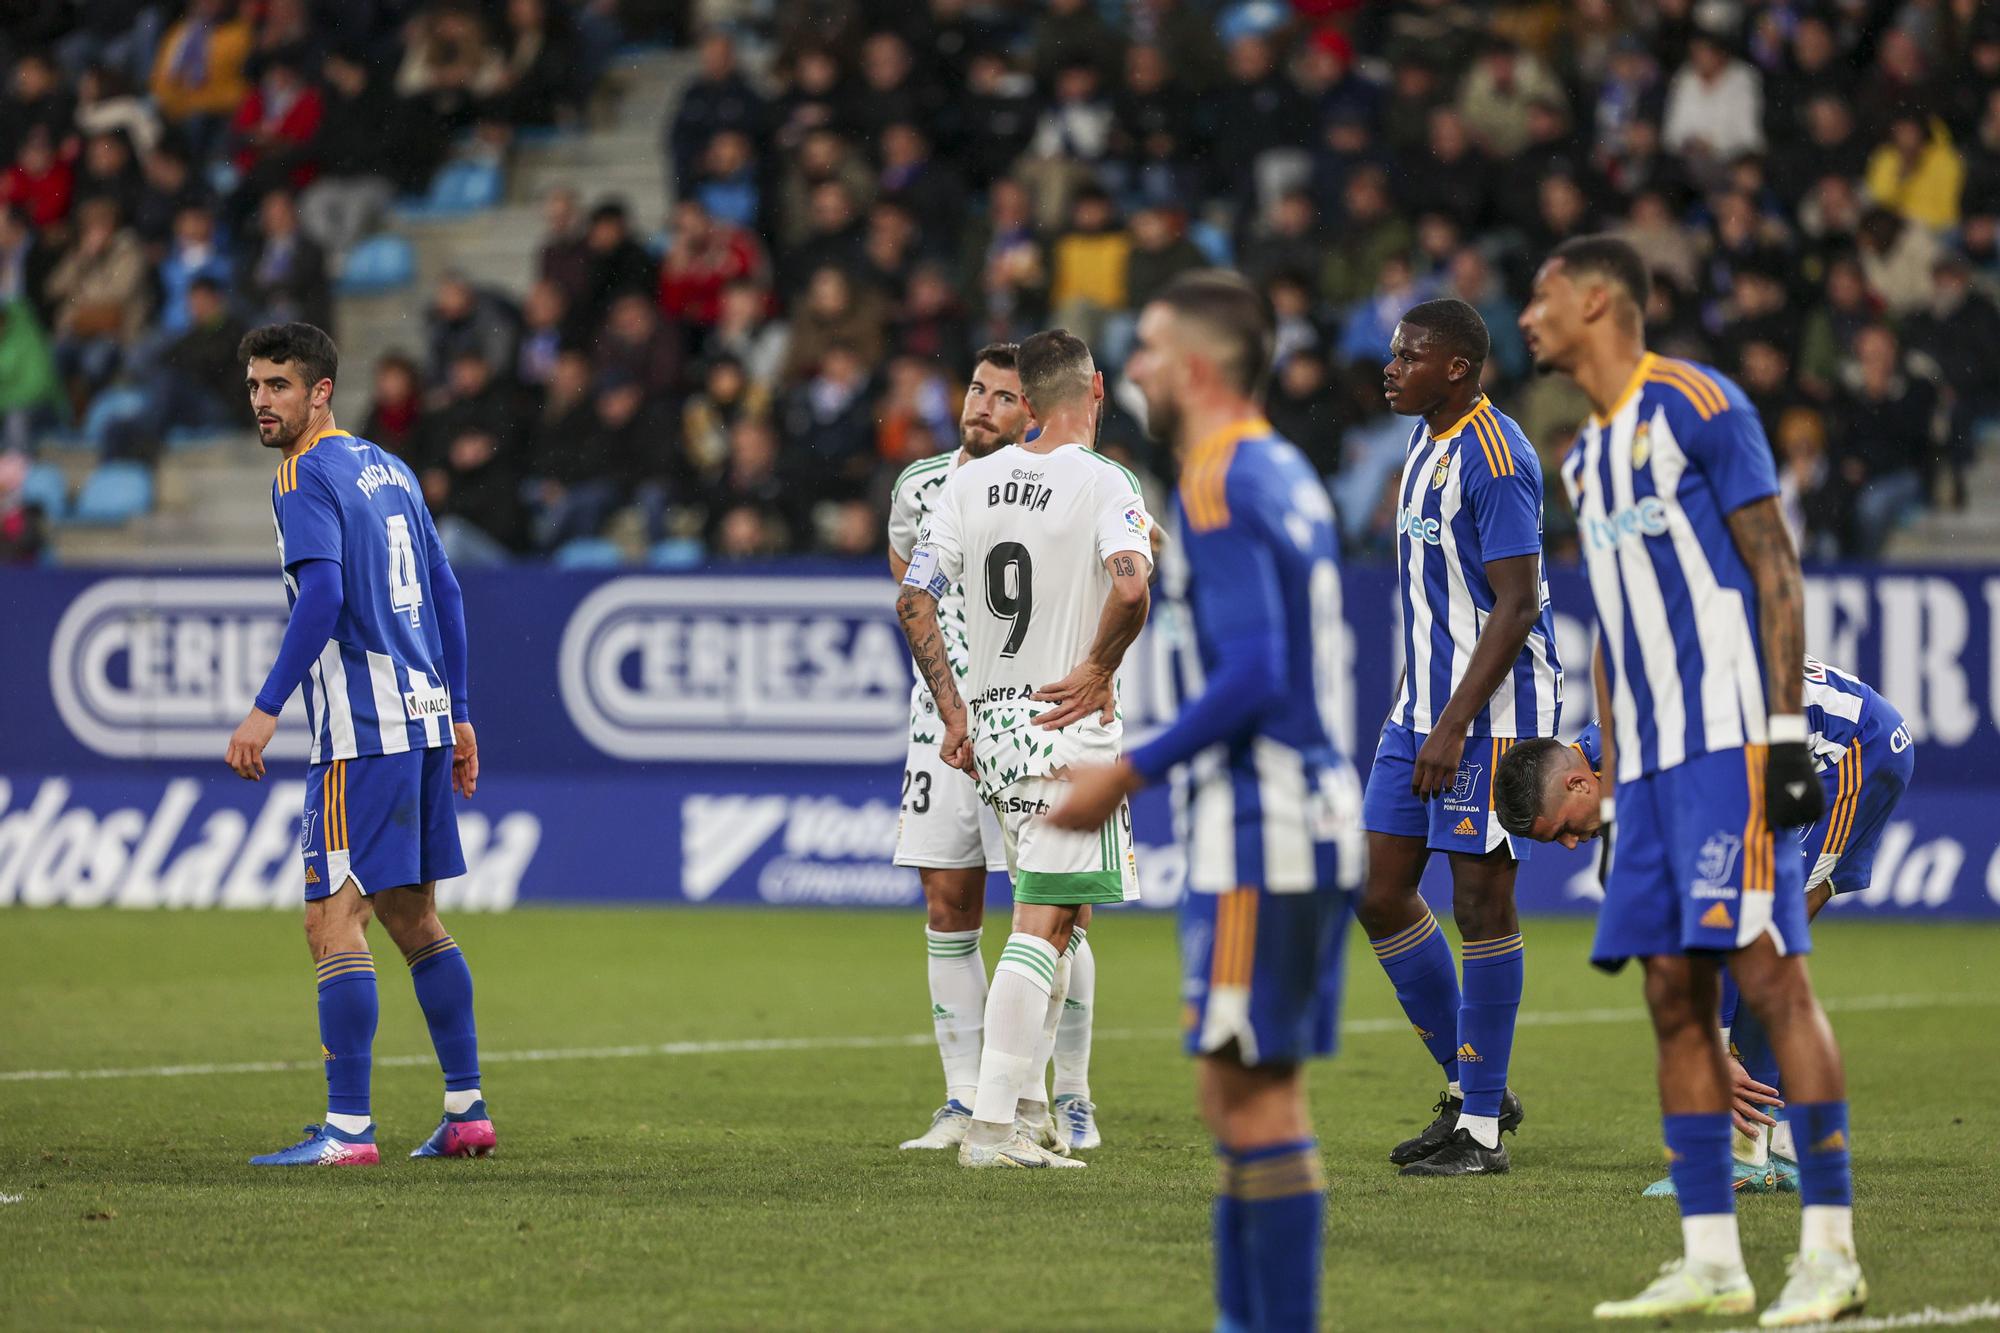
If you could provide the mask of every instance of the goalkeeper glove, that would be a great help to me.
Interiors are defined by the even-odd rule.
[[[1795,714],[1770,717],[1765,783],[1765,813],[1768,825],[1774,829],[1807,826],[1817,820],[1824,810],[1824,793],[1807,742],[1805,718]]]

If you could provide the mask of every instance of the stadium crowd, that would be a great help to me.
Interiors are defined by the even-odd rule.
[[[1572,386],[1530,368],[1515,325],[1537,258],[1568,235],[1610,228],[1634,241],[1655,271],[1649,344],[1736,376],[1765,417],[1800,544],[1809,557],[1872,556],[1913,510],[1962,504],[1977,431],[2000,407],[2000,16],[1971,0],[1836,0],[1830,3],[1262,0],[1213,6],[1198,0],[812,0],[698,36],[698,71],[662,127],[672,215],[635,219],[618,199],[551,195],[535,273],[519,300],[449,274],[426,299],[426,345],[380,363],[364,433],[413,462],[461,560],[500,559],[611,531],[726,557],[879,550],[889,481],[909,461],[955,445],[958,396],[973,348],[1060,322],[1086,336],[1115,381],[1139,304],[1178,272],[1217,262],[1240,266],[1268,295],[1280,321],[1280,358],[1269,413],[1329,478],[1351,550],[1387,552],[1407,422],[1384,412],[1379,371],[1398,314],[1421,299],[1455,294],[1481,310],[1495,338],[1488,387],[1553,465],[1588,410]],[[110,451],[148,456],[165,424],[225,420],[234,410],[233,337],[247,321],[330,317],[326,272],[384,205],[465,142],[501,153],[511,130],[570,117],[620,34],[658,35],[668,20],[604,3],[115,3],[41,4],[61,17],[11,40],[11,85],[1,109],[0,400],[11,450],[66,413]],[[1159,483],[1170,473],[1117,393],[1102,446]],[[1551,546],[1574,541],[1565,505],[1551,495]],[[385,115],[408,153],[374,153]]]

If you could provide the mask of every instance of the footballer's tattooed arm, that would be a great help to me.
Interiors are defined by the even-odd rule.
[[[1798,665],[1805,657],[1803,580],[1797,552],[1782,517],[1778,499],[1774,495],[1736,509],[1726,518],[1733,541],[1752,577],[1758,597],[1760,634],[1764,651],[1769,711],[1773,716],[1798,714],[1801,710],[1803,681]]]
[[[1115,552],[1103,562],[1113,581],[1087,658],[1062,679],[1033,692],[1032,699],[1058,705],[1037,719],[1036,725],[1046,729],[1060,728],[1096,712],[1106,726],[1116,717],[1115,674],[1126,652],[1144,626],[1149,611],[1152,562],[1136,552]]]
[[[957,688],[953,671],[946,654],[937,612],[937,599],[926,589],[903,586],[896,603],[897,614],[917,668],[931,693],[946,728],[945,740],[940,749],[946,762],[963,769],[969,761],[969,748],[964,755],[959,754],[967,732],[966,708]]]

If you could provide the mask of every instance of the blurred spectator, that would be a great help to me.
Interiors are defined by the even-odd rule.
[[[1239,257],[1239,267],[1254,285],[1264,286],[1279,274],[1308,275],[1316,272],[1327,247],[1310,193],[1296,188],[1280,197],[1269,211],[1265,222],[1246,244]]]
[[[544,232],[538,249],[536,275],[557,284],[570,307],[584,299],[589,292],[591,263],[590,251],[584,240],[579,200],[575,192],[566,186],[549,190],[543,200]]]
[[[833,178],[814,185],[809,196],[806,236],[782,257],[780,271],[783,293],[788,300],[797,297],[805,285],[820,269],[833,266],[852,276],[860,274],[867,264],[864,254],[865,234],[854,193],[841,181]]]
[[[530,462],[535,546],[547,550],[571,539],[598,534],[639,470],[638,460],[653,442],[644,438],[655,423],[646,415],[646,396],[642,385],[623,375],[602,378],[585,411],[582,400],[571,401],[577,372],[567,367],[560,372],[561,391],[552,396],[553,416],[545,413],[536,432],[536,448]]]
[[[885,125],[879,142],[883,165],[878,185],[883,196],[898,201],[911,214],[927,244],[941,244],[954,235],[963,212],[965,186],[950,169],[933,157],[930,139],[917,123],[898,121]]]
[[[1861,267],[1870,291],[1891,317],[1899,318],[1916,312],[1930,301],[1932,275],[1939,246],[1932,233],[1922,226],[1909,223],[1890,210],[1878,206],[1869,209],[1862,217],[1858,234]]]
[[[136,231],[152,252],[162,252],[170,241],[180,214],[188,208],[211,209],[213,202],[211,192],[193,171],[184,149],[170,142],[164,142],[145,156],[142,168],[143,183],[132,219]]]
[[[525,387],[538,389],[546,384],[562,351],[576,339],[577,331],[568,318],[567,301],[560,287],[544,278],[531,286],[522,304],[522,328],[513,368],[514,377]]]
[[[1266,405],[1267,415],[1278,433],[1298,445],[1321,476],[1331,476],[1341,470],[1341,394],[1325,356],[1318,349],[1308,348],[1297,351],[1283,362],[1270,389]]]
[[[137,337],[150,310],[150,273],[137,237],[121,223],[114,203],[99,198],[80,208],[76,240],[50,273],[46,288],[56,303],[54,326],[56,359],[59,370],[71,386],[72,402],[80,403],[110,379],[120,367],[126,347]]]
[[[1833,560],[1843,555],[1852,530],[1850,495],[1829,464],[1823,419],[1813,411],[1798,407],[1777,420],[1775,430],[1781,508],[1801,557],[1810,560]]]
[[[1391,336],[1403,313],[1428,296],[1418,284],[1408,255],[1398,253],[1386,259],[1380,268],[1374,292],[1353,306],[1342,329],[1339,344],[1339,356],[1344,363],[1361,370],[1386,360]]]
[[[1618,234],[1636,249],[1652,274],[1668,274],[1684,288],[1693,286],[1697,279],[1701,259],[1695,233],[1675,219],[1664,196],[1656,190],[1646,190],[1633,197],[1625,224],[1617,229]]]
[[[790,337],[788,325],[772,318],[767,293],[755,284],[738,281],[723,290],[719,319],[706,338],[706,349],[709,356],[728,355],[740,360],[754,384],[768,393],[775,391],[787,360]]]
[[[1856,130],[1851,104],[1834,92],[1822,91],[1812,95],[1804,107],[1802,136],[1795,133],[1772,143],[1773,162],[1780,188],[1793,198],[1804,194],[1813,184],[1829,176],[1856,180],[1863,175],[1870,152]]]
[[[89,136],[82,153],[82,171],[75,176],[71,198],[76,202],[92,198],[108,198],[117,205],[121,218],[135,218],[141,190],[141,177],[127,138],[122,132],[106,131]]]
[[[412,21],[409,40],[394,79],[394,93],[421,107],[429,121],[448,134],[471,127],[485,102],[501,90],[506,72],[505,59],[492,42],[477,10],[452,4],[439,4],[422,11]]]
[[[1528,144],[1530,108],[1538,103],[1552,104],[1560,110],[1568,104],[1561,85],[1540,60],[1508,39],[1495,38],[1464,78],[1456,103],[1474,137],[1496,158],[1511,157]]]
[[[305,321],[332,332],[334,324],[326,256],[319,246],[301,232],[295,201],[289,191],[275,190],[265,196],[259,207],[256,240],[243,255],[237,286],[239,298],[257,323]]]
[[[1924,498],[1926,473],[1937,463],[1941,435],[1937,393],[1932,386],[1906,373],[1898,338],[1885,324],[1866,326],[1856,338],[1854,362],[1845,370],[1836,417],[1843,430],[1836,457],[1841,478],[1854,493],[1855,536],[1848,553],[1871,559],[1879,555],[1890,532]]]
[[[956,154],[968,179],[985,183],[1009,173],[1036,131],[1038,116],[1032,78],[1011,68],[1003,56],[993,50],[977,53],[970,62],[964,99],[959,110],[966,140]]]
[[[699,47],[699,73],[685,90],[668,130],[666,148],[673,179],[684,186],[692,184],[698,159],[717,134],[731,130],[755,137],[762,129],[766,111],[763,100],[737,68],[735,45],[727,33],[715,29],[704,36]]]
[[[1039,219],[1052,227],[1065,217],[1073,195],[1084,188],[1097,189],[1093,169],[1106,159],[1112,148],[1113,106],[1101,93],[1101,70],[1091,55],[1079,53],[1055,77],[1053,98],[1044,106],[1028,149],[1028,158],[1020,169],[1039,200]]]
[[[662,324],[654,300],[640,293],[625,293],[613,301],[604,326],[593,343],[594,365],[600,379],[618,378],[636,383],[648,400],[663,401],[678,391],[684,347],[679,329]]]
[[[609,460],[596,459],[591,452],[596,409],[590,360],[579,348],[564,349],[551,367],[537,414],[528,434],[527,473],[531,508],[535,511],[535,545],[548,547],[549,529],[542,516],[562,501],[562,495],[543,484],[552,480],[562,487],[612,476]]]
[[[506,0],[501,69],[483,111],[487,116],[512,127],[545,127],[554,125],[577,100],[576,52],[563,7],[552,8],[546,0]]]
[[[443,276],[425,317],[429,372],[433,380],[443,379],[450,364],[463,353],[476,353],[488,368],[513,364],[519,317],[500,293],[475,287],[469,278],[453,269]]]
[[[1346,306],[1365,297],[1374,287],[1381,267],[1392,256],[1406,256],[1414,239],[1407,223],[1393,209],[1386,173],[1377,166],[1353,172],[1344,191],[1342,215],[1337,221],[1339,244],[1327,251],[1321,270],[1321,295],[1335,306]]]
[[[503,563],[522,547],[525,534],[518,475],[503,455],[499,439],[487,428],[470,423],[448,437],[426,488],[437,517],[438,533],[448,561],[463,568],[489,567]]]
[[[311,149],[321,124],[325,108],[318,90],[308,83],[294,56],[287,54],[268,58],[257,81],[237,109],[228,131],[237,170],[241,173],[242,191],[253,200],[268,190],[282,186],[300,190],[312,182],[318,166]]]
[[[983,303],[976,340],[1016,341],[1034,331],[1048,309],[1049,265],[1033,226],[1030,201],[1026,189],[1017,181],[1004,179],[995,182],[989,194],[988,224],[974,257]]]
[[[1239,199],[1260,200],[1276,196],[1285,185],[1297,183],[1305,156],[1302,145],[1308,142],[1313,124],[1313,109],[1279,67],[1272,43],[1263,36],[1245,35],[1230,43],[1227,53],[1227,75],[1220,89],[1207,99],[1213,121],[1211,132],[1215,142],[1229,147],[1216,163],[1222,181]]]
[[[51,228],[62,223],[69,215],[75,174],[70,163],[57,153],[55,141],[49,132],[40,126],[34,126],[23,136],[12,164],[0,180],[0,207],[19,208],[37,229]]]
[[[660,274],[658,297],[659,308],[671,318],[701,330],[714,326],[721,315],[722,292],[732,283],[760,278],[763,266],[762,255],[753,237],[745,230],[713,216],[699,200],[688,199],[676,205],[671,239]]]
[[[1686,158],[1697,175],[1712,177],[1737,155],[1763,149],[1761,77],[1753,66],[1732,56],[1721,40],[1706,31],[1697,31],[1689,41],[1687,63],[1674,74],[1667,100],[1662,140],[1667,149]]]
[[[893,319],[892,343],[897,353],[954,369],[970,351],[971,341],[965,311],[944,268],[934,262],[919,265],[911,274],[906,297]]]
[[[1118,64],[1123,46],[1119,35],[1107,24],[1092,0],[1048,0],[1047,8],[1030,33],[1032,74],[1046,86],[1054,84],[1061,73],[1079,61],[1089,61],[1101,77],[1108,77]]]
[[[1525,377],[1530,368],[1526,349],[1518,326],[1519,308],[1508,296],[1498,274],[1494,271],[1482,251],[1472,246],[1463,246],[1452,256],[1440,295],[1455,297],[1474,307],[1487,326],[1491,346],[1487,363],[1489,373],[1496,372],[1505,380],[1516,381]]]
[[[29,564],[40,559],[46,540],[46,517],[39,505],[27,502],[22,493],[28,469],[28,457],[23,451],[0,451],[0,563]]]
[[[172,334],[184,330],[190,322],[189,291],[196,280],[207,279],[227,286],[235,277],[230,259],[217,235],[215,219],[205,205],[191,204],[181,209],[174,219],[172,240],[156,271],[162,297],[158,320],[163,331]]]
[[[62,85],[60,70],[44,51],[30,49],[19,52],[12,61],[7,94],[0,108],[0,155],[13,160],[28,137],[39,129],[52,152],[70,132],[76,118],[75,100]]]
[[[323,61],[325,110],[315,149],[320,172],[299,199],[301,226],[327,252],[342,256],[376,227],[396,191],[414,192],[428,180],[436,164],[402,104],[375,84],[365,62],[351,55],[334,52]],[[380,150],[384,141],[397,143],[397,151],[387,155]]]
[[[1122,191],[1132,198],[1157,203],[1183,203],[1198,194],[1202,185],[1197,161],[1200,151],[1194,113],[1185,86],[1176,80],[1160,47],[1140,43],[1128,49],[1122,83],[1115,98],[1111,151]]]
[[[243,369],[236,350],[248,327],[230,313],[225,286],[211,277],[199,277],[187,292],[188,320],[183,330],[160,350],[141,376],[143,411],[111,424],[104,435],[105,454],[151,461],[159,456],[168,428],[197,433],[241,425],[244,418]]]
[[[857,358],[864,367],[878,364],[886,345],[884,310],[873,290],[858,288],[839,267],[827,266],[814,273],[793,315],[782,379],[792,384],[818,373],[827,359],[837,349]]]
[[[847,197],[843,202],[851,214],[857,200],[873,198],[874,177],[845,138],[829,130],[818,130],[807,136],[800,150],[783,165],[775,240],[781,251],[788,253],[806,242],[814,233],[813,204],[822,187],[830,182],[844,188]]]
[[[1989,296],[1973,286],[1970,266],[1962,255],[1945,254],[1934,265],[1935,283],[1930,305],[1912,315],[1903,327],[1909,346],[1935,363],[1949,414],[1946,453],[1953,477],[1949,500],[1957,509],[1965,506],[1964,472],[1973,456],[1978,424],[2000,417],[2000,385],[1993,373],[1995,355],[2000,353],[2000,311]]]
[[[1404,198],[1412,214],[1440,213],[1453,219],[1465,233],[1481,227],[1489,216],[1496,187],[1496,173],[1485,152],[1473,142],[1464,117],[1456,107],[1438,107],[1429,115],[1427,152],[1411,169],[1404,184]]]
[[[758,226],[761,214],[761,187],[759,174],[749,139],[739,131],[724,131],[712,137],[703,153],[693,194],[712,217],[731,226],[753,229]]]
[[[1871,298],[1859,262],[1850,256],[1836,259],[1828,268],[1822,302],[1807,316],[1801,337],[1798,364],[1804,386],[1817,398],[1830,396],[1840,375],[1842,365],[1852,353],[1856,335],[1876,319],[1880,310]]]
[[[1129,309],[1137,311],[1148,302],[1174,278],[1187,271],[1208,267],[1208,262],[1202,251],[1187,237],[1187,216],[1179,209],[1170,205],[1143,208],[1133,215],[1125,284]],[[1120,356],[1112,364],[1123,362]]]
[[[379,358],[374,369],[373,396],[361,435],[416,468],[421,466],[423,408],[419,368],[413,359],[401,351],[392,351]]]
[[[1129,305],[1127,280],[1132,238],[1120,223],[1112,201],[1103,190],[1091,187],[1076,195],[1068,229],[1058,236],[1051,247],[1051,280],[1048,297],[1053,319],[1091,343],[1108,315],[1124,310]]]
[[[761,538],[773,541],[771,551],[784,550],[798,526],[793,490],[780,470],[779,436],[773,424],[763,416],[743,415],[729,429],[727,461],[718,479],[709,486],[704,497],[709,518],[708,543],[713,547],[722,546],[722,530],[730,515],[748,509],[754,515]]]
[[[66,404],[49,343],[30,303],[20,295],[0,298],[0,460],[8,455],[30,453],[41,434],[56,423]]]
[[[248,93],[245,72],[253,37],[250,25],[236,15],[233,0],[192,0],[181,20],[167,29],[158,47],[151,75],[151,89],[156,107],[168,123],[179,128],[200,156],[214,143]]]
[[[864,285],[872,287],[880,298],[891,307],[899,306],[905,294],[908,279],[916,262],[919,236],[917,225],[908,208],[899,199],[884,197],[877,200],[870,210],[863,234],[861,270],[859,276]]]
[[[742,362],[732,355],[722,354],[711,359],[702,370],[701,387],[689,397],[682,414],[682,445],[691,473],[699,486],[711,484],[720,476],[728,460],[730,435],[741,419],[768,415],[771,395],[749,377]]]
[[[627,210],[622,200],[607,200],[592,209],[583,239],[585,261],[581,289],[571,294],[571,309],[579,327],[592,328],[600,325],[612,301],[627,292],[654,293],[658,279],[658,264],[631,234]]]
[[[809,464],[816,494],[828,498],[847,498],[863,493],[877,459],[868,367],[873,362],[843,342],[829,347],[818,359],[813,373],[788,394],[781,411],[787,451]]]
[[[915,124],[936,123],[950,106],[942,90],[934,83],[930,72],[916,69],[907,42],[897,32],[885,30],[872,33],[863,41],[859,67],[862,75],[861,95],[850,110],[854,128],[864,143],[879,144],[888,125],[899,123]]]
[[[15,208],[0,207],[0,305],[23,300],[45,331],[52,320],[53,305],[42,300],[47,278],[57,261],[57,252],[42,242],[23,214]]]
[[[941,441],[956,439],[957,410],[963,395],[938,368],[912,357],[900,356],[889,361],[885,389],[878,414],[876,448],[880,457],[898,466],[942,451]]]
[[[1913,111],[1898,116],[1890,125],[1887,140],[1868,158],[1867,189],[1873,201],[1895,211],[1908,222],[1939,230],[1957,226],[1961,193],[1966,167],[1941,121]]]

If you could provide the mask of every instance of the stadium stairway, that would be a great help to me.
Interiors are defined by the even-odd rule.
[[[357,429],[365,418],[372,389],[372,365],[381,354],[397,348],[421,355],[424,344],[423,309],[442,273],[456,267],[478,282],[520,297],[531,282],[542,229],[541,198],[552,187],[571,186],[587,206],[615,194],[626,201],[636,235],[647,238],[664,224],[668,202],[661,134],[664,119],[696,67],[692,53],[640,49],[620,56],[593,100],[585,128],[518,144],[509,157],[505,202],[495,209],[444,218],[392,213],[386,231],[409,241],[415,260],[414,284],[395,291],[338,298],[336,328],[344,368],[335,399],[336,419]],[[267,564],[274,549],[267,497],[273,462],[248,430],[177,442],[157,464],[152,512],[115,527],[61,522],[51,532],[57,562],[177,568]],[[55,450],[48,455],[74,496],[99,461],[91,452]]]

